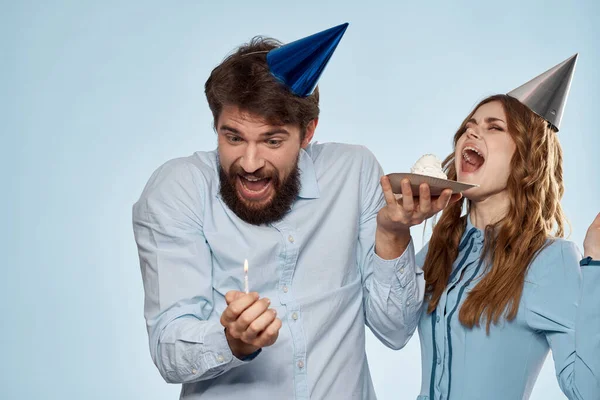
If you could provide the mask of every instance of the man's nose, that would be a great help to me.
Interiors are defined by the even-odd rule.
[[[247,147],[245,152],[240,160],[240,165],[246,173],[253,173],[261,168],[265,166],[265,161],[258,150],[257,146],[250,143]]]

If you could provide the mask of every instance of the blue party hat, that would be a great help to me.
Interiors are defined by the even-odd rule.
[[[348,26],[348,22],[298,40],[269,51],[267,55],[267,63],[272,74],[292,91],[296,95],[302,97],[310,96],[315,88],[320,77]]]

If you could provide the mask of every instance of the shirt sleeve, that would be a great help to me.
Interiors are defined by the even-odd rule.
[[[416,258],[416,264],[419,268],[423,269],[424,263],[427,255],[429,243],[428,241],[423,248],[417,253]]]
[[[545,335],[552,351],[557,378],[562,391],[571,400],[600,400],[600,268],[592,266],[580,268],[579,263],[581,256],[573,242],[561,241],[551,246],[542,253],[546,253],[537,267],[538,273],[533,275],[533,288],[526,300],[527,321],[531,328]]]
[[[164,379],[170,383],[186,383],[214,378],[237,366],[246,363],[233,356],[226,339],[223,328],[218,321],[207,321],[213,310],[212,279],[212,262],[210,249],[203,235],[203,211],[204,195],[208,185],[198,167],[181,161],[173,161],[159,168],[150,179],[139,200],[133,207],[133,228],[138,250],[145,294],[144,313],[148,331],[151,357]]]
[[[393,349],[400,349],[406,344],[416,330],[422,304],[425,284],[422,269],[416,266],[414,249],[412,241],[401,256],[393,260],[383,260],[374,251],[377,213],[385,204],[380,182],[383,171],[373,155],[365,148],[361,179],[362,205],[359,231],[358,256],[362,277],[366,323],[377,338],[385,345]]]

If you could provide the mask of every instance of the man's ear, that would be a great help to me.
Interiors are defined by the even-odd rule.
[[[303,140],[302,141],[301,146],[303,149],[307,147],[310,143],[314,135],[316,128],[318,124],[318,118],[315,118],[309,122],[306,128],[306,132]]]

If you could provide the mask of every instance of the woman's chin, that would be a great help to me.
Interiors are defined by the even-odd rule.
[[[471,201],[477,201],[479,200],[481,195],[477,192],[480,192],[480,187],[472,187],[462,192],[463,197]],[[469,182],[464,182],[467,183]]]

